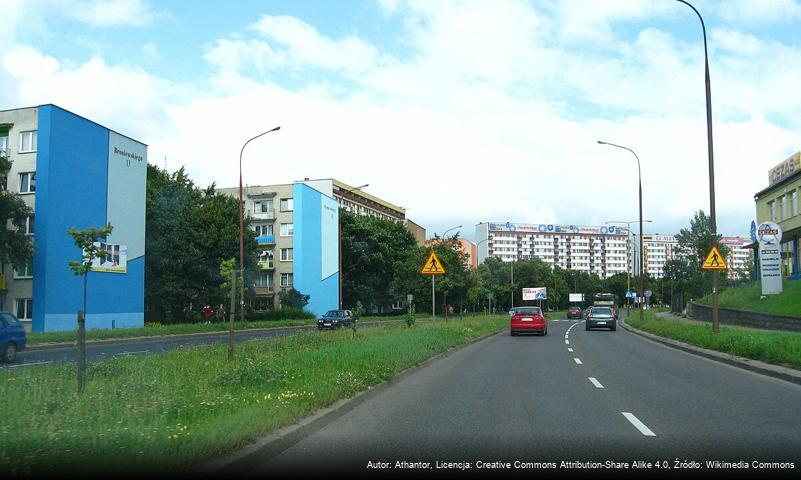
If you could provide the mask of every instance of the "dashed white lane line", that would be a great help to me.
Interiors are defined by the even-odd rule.
[[[578,358],[574,358],[575,363],[581,365],[582,363],[580,359]]]
[[[565,342],[565,344],[569,345],[569,340],[566,339]]]
[[[604,387],[596,378],[592,377],[588,377],[588,378],[590,381],[596,388],[603,389]]]
[[[53,362],[51,361],[41,361],[43,362],[38,362],[22,363],[20,364],[7,366],[6,368],[16,368],[29,366],[49,364]]]
[[[569,353],[570,352],[571,352],[575,351],[571,348],[568,348]]]
[[[645,436],[656,436],[656,434],[652,431],[635,416],[631,413],[627,412],[620,412]]]

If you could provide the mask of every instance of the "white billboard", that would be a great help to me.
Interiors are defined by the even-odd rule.
[[[523,288],[522,291],[523,300],[542,300],[547,299],[547,287],[538,287],[536,288]]]
[[[584,294],[582,293],[569,293],[569,302],[583,302],[584,300]]]
[[[761,274],[761,279],[762,295],[780,294],[783,290],[781,270],[781,251],[780,244],[782,236],[781,226],[773,222],[762,222],[757,229],[757,238],[759,242],[759,258]]]

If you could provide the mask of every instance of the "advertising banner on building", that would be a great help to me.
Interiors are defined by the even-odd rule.
[[[90,271],[110,273],[127,273],[127,246],[123,245],[100,242],[94,242],[95,246],[100,248],[102,254],[93,260]]]
[[[624,230],[614,226],[584,226],[570,225],[548,224],[524,224],[507,222],[505,223],[489,223],[489,230],[493,232],[514,232],[537,233],[555,233],[604,235],[611,234],[623,234]]]
[[[759,254],[761,273],[761,277],[762,295],[767,295],[780,294],[783,288],[782,284],[780,244],[782,235],[781,227],[777,224],[773,222],[762,222],[757,229],[757,238],[759,242]]]

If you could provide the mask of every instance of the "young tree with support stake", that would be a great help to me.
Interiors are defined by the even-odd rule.
[[[78,391],[83,392],[86,360],[85,362],[85,321],[87,298],[87,283],[88,273],[91,269],[93,260],[100,257],[103,253],[98,242],[100,239],[105,240],[111,233],[113,228],[110,223],[105,227],[98,230],[94,227],[84,230],[78,230],[74,227],[67,232],[74,240],[77,247],[81,249],[81,261],[70,261],[69,266],[76,275],[83,276],[83,309],[78,312],[78,344],[77,371]]]

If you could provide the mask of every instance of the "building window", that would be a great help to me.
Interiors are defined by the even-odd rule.
[[[788,196],[784,195],[780,197],[780,202],[781,220],[785,220],[789,218],[787,214],[787,197]]]
[[[291,273],[283,273],[282,272],[280,281],[281,287],[292,287],[293,285],[293,274]]]
[[[768,205],[770,213],[770,217],[771,221],[775,222],[776,220],[776,208],[775,201],[770,201],[772,202],[768,202]]]
[[[9,136],[5,135],[4,136],[0,136],[0,152],[6,153],[8,150],[8,137]]]
[[[14,279],[21,279],[32,278],[33,274],[33,266],[31,261],[24,266],[20,269],[14,269]]]
[[[272,198],[267,200],[255,201],[254,204],[254,213],[267,213],[273,211],[273,202]]]
[[[797,216],[798,214],[798,205],[797,190],[793,190],[791,194],[791,210],[792,216]]]
[[[262,225],[255,225],[255,229],[257,236],[272,236],[273,234],[273,225],[271,224],[266,224]]]
[[[37,131],[28,131],[26,132],[20,132],[20,148],[19,153],[29,153],[37,151]]]
[[[293,248],[283,248],[281,249],[280,250],[280,260],[283,261],[292,261],[293,259]]]
[[[280,236],[285,237],[289,236],[293,236],[293,223],[282,223],[280,226]]]
[[[33,303],[31,297],[26,299],[16,299],[16,305],[17,317],[22,320],[31,320],[32,318]]]
[[[25,233],[29,235],[33,235],[34,233],[34,217],[33,215],[26,217],[26,221],[24,227]]]
[[[288,198],[284,199],[280,199],[280,211],[283,212],[288,212],[293,211],[293,198]]]
[[[35,192],[36,182],[35,176],[36,176],[35,172],[27,172],[19,174],[19,193],[31,193]]]

